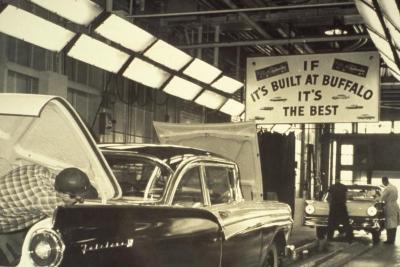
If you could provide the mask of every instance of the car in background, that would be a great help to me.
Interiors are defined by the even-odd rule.
[[[275,201],[245,201],[242,195],[239,169],[236,163],[221,156],[203,150],[179,146],[150,144],[146,145],[117,144],[97,145],[73,108],[61,97],[38,95],[0,94],[0,157],[4,167],[3,173],[18,166],[37,164],[45,166],[56,173],[67,167],[77,167],[86,173],[92,185],[97,190],[97,196],[74,205],[58,207],[51,218],[40,220],[27,230],[17,262],[5,265],[22,267],[39,266],[108,266],[278,266],[279,257],[283,255],[292,227],[291,211],[289,205]]]
[[[384,222],[383,204],[379,200],[383,189],[379,186],[363,184],[355,185],[347,185],[347,200],[346,204],[349,217],[350,224],[354,230],[363,230],[372,234],[372,239],[374,243],[379,242],[381,231],[383,230]],[[328,196],[329,198],[329,191],[323,196],[321,201],[311,200],[305,200],[306,204],[304,210],[304,225],[311,227],[316,228],[316,234],[319,239],[323,239],[326,235],[327,229],[329,209]],[[339,229],[340,233],[342,230],[340,227]]]

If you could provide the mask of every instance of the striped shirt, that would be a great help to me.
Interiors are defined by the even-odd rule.
[[[31,226],[45,217],[52,215],[56,207],[64,204],[62,198],[66,196],[57,192],[54,188],[54,182],[55,176],[45,167],[37,165],[29,165],[16,168],[4,176],[0,178],[0,233],[10,232],[24,229]]]

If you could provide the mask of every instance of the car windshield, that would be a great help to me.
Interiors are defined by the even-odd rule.
[[[376,188],[349,188],[347,194],[347,200],[376,200],[380,195],[380,190]]]
[[[172,174],[170,169],[156,161],[145,157],[135,156],[126,156],[105,154],[106,159],[110,166],[121,188],[123,197],[130,197],[137,200],[148,201],[156,201],[162,198],[169,178]]]
[[[378,200],[380,196],[380,191],[382,191],[378,188],[371,187],[369,188],[348,188],[347,193],[347,200],[366,200],[364,201]],[[323,199],[323,200],[327,201],[329,193],[330,192],[326,193]]]

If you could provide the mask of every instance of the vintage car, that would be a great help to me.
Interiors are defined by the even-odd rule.
[[[63,98],[41,95],[0,94],[0,177],[17,166],[33,164],[43,165],[56,172],[73,165],[86,173],[99,197],[85,199],[84,203],[58,207],[51,218],[46,218],[31,226],[26,234],[17,261],[0,265],[25,267],[36,266],[66,266],[70,267],[89,266],[208,266],[278,266],[279,256],[283,255],[292,227],[291,209],[288,205],[274,201],[245,201],[242,196],[239,170],[235,162],[206,151],[187,147],[166,145],[125,145],[119,144],[97,145],[73,108]],[[0,240],[6,236],[2,233]]]
[[[347,185],[347,200],[346,204],[348,212],[350,224],[354,230],[364,230],[372,234],[372,239],[374,243],[379,242],[380,234],[383,229],[384,222],[383,205],[379,200],[380,195],[383,187],[365,184],[361,185],[353,184],[355,185]],[[323,196],[321,201],[307,200],[304,211],[304,225],[316,228],[317,237],[321,239],[325,237],[327,228],[329,209],[328,196],[329,198],[329,192]],[[338,232],[342,232],[341,227]]]

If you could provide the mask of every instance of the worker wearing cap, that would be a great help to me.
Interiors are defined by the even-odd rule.
[[[78,202],[82,202],[82,197],[87,193],[88,189],[93,189],[86,174],[76,168],[69,168],[65,169],[56,175],[47,168],[39,165],[27,165],[16,168],[0,178],[0,265],[13,262],[13,258],[17,258],[21,248],[23,240],[27,230],[35,223],[47,217],[50,217],[58,206],[62,206]]]

